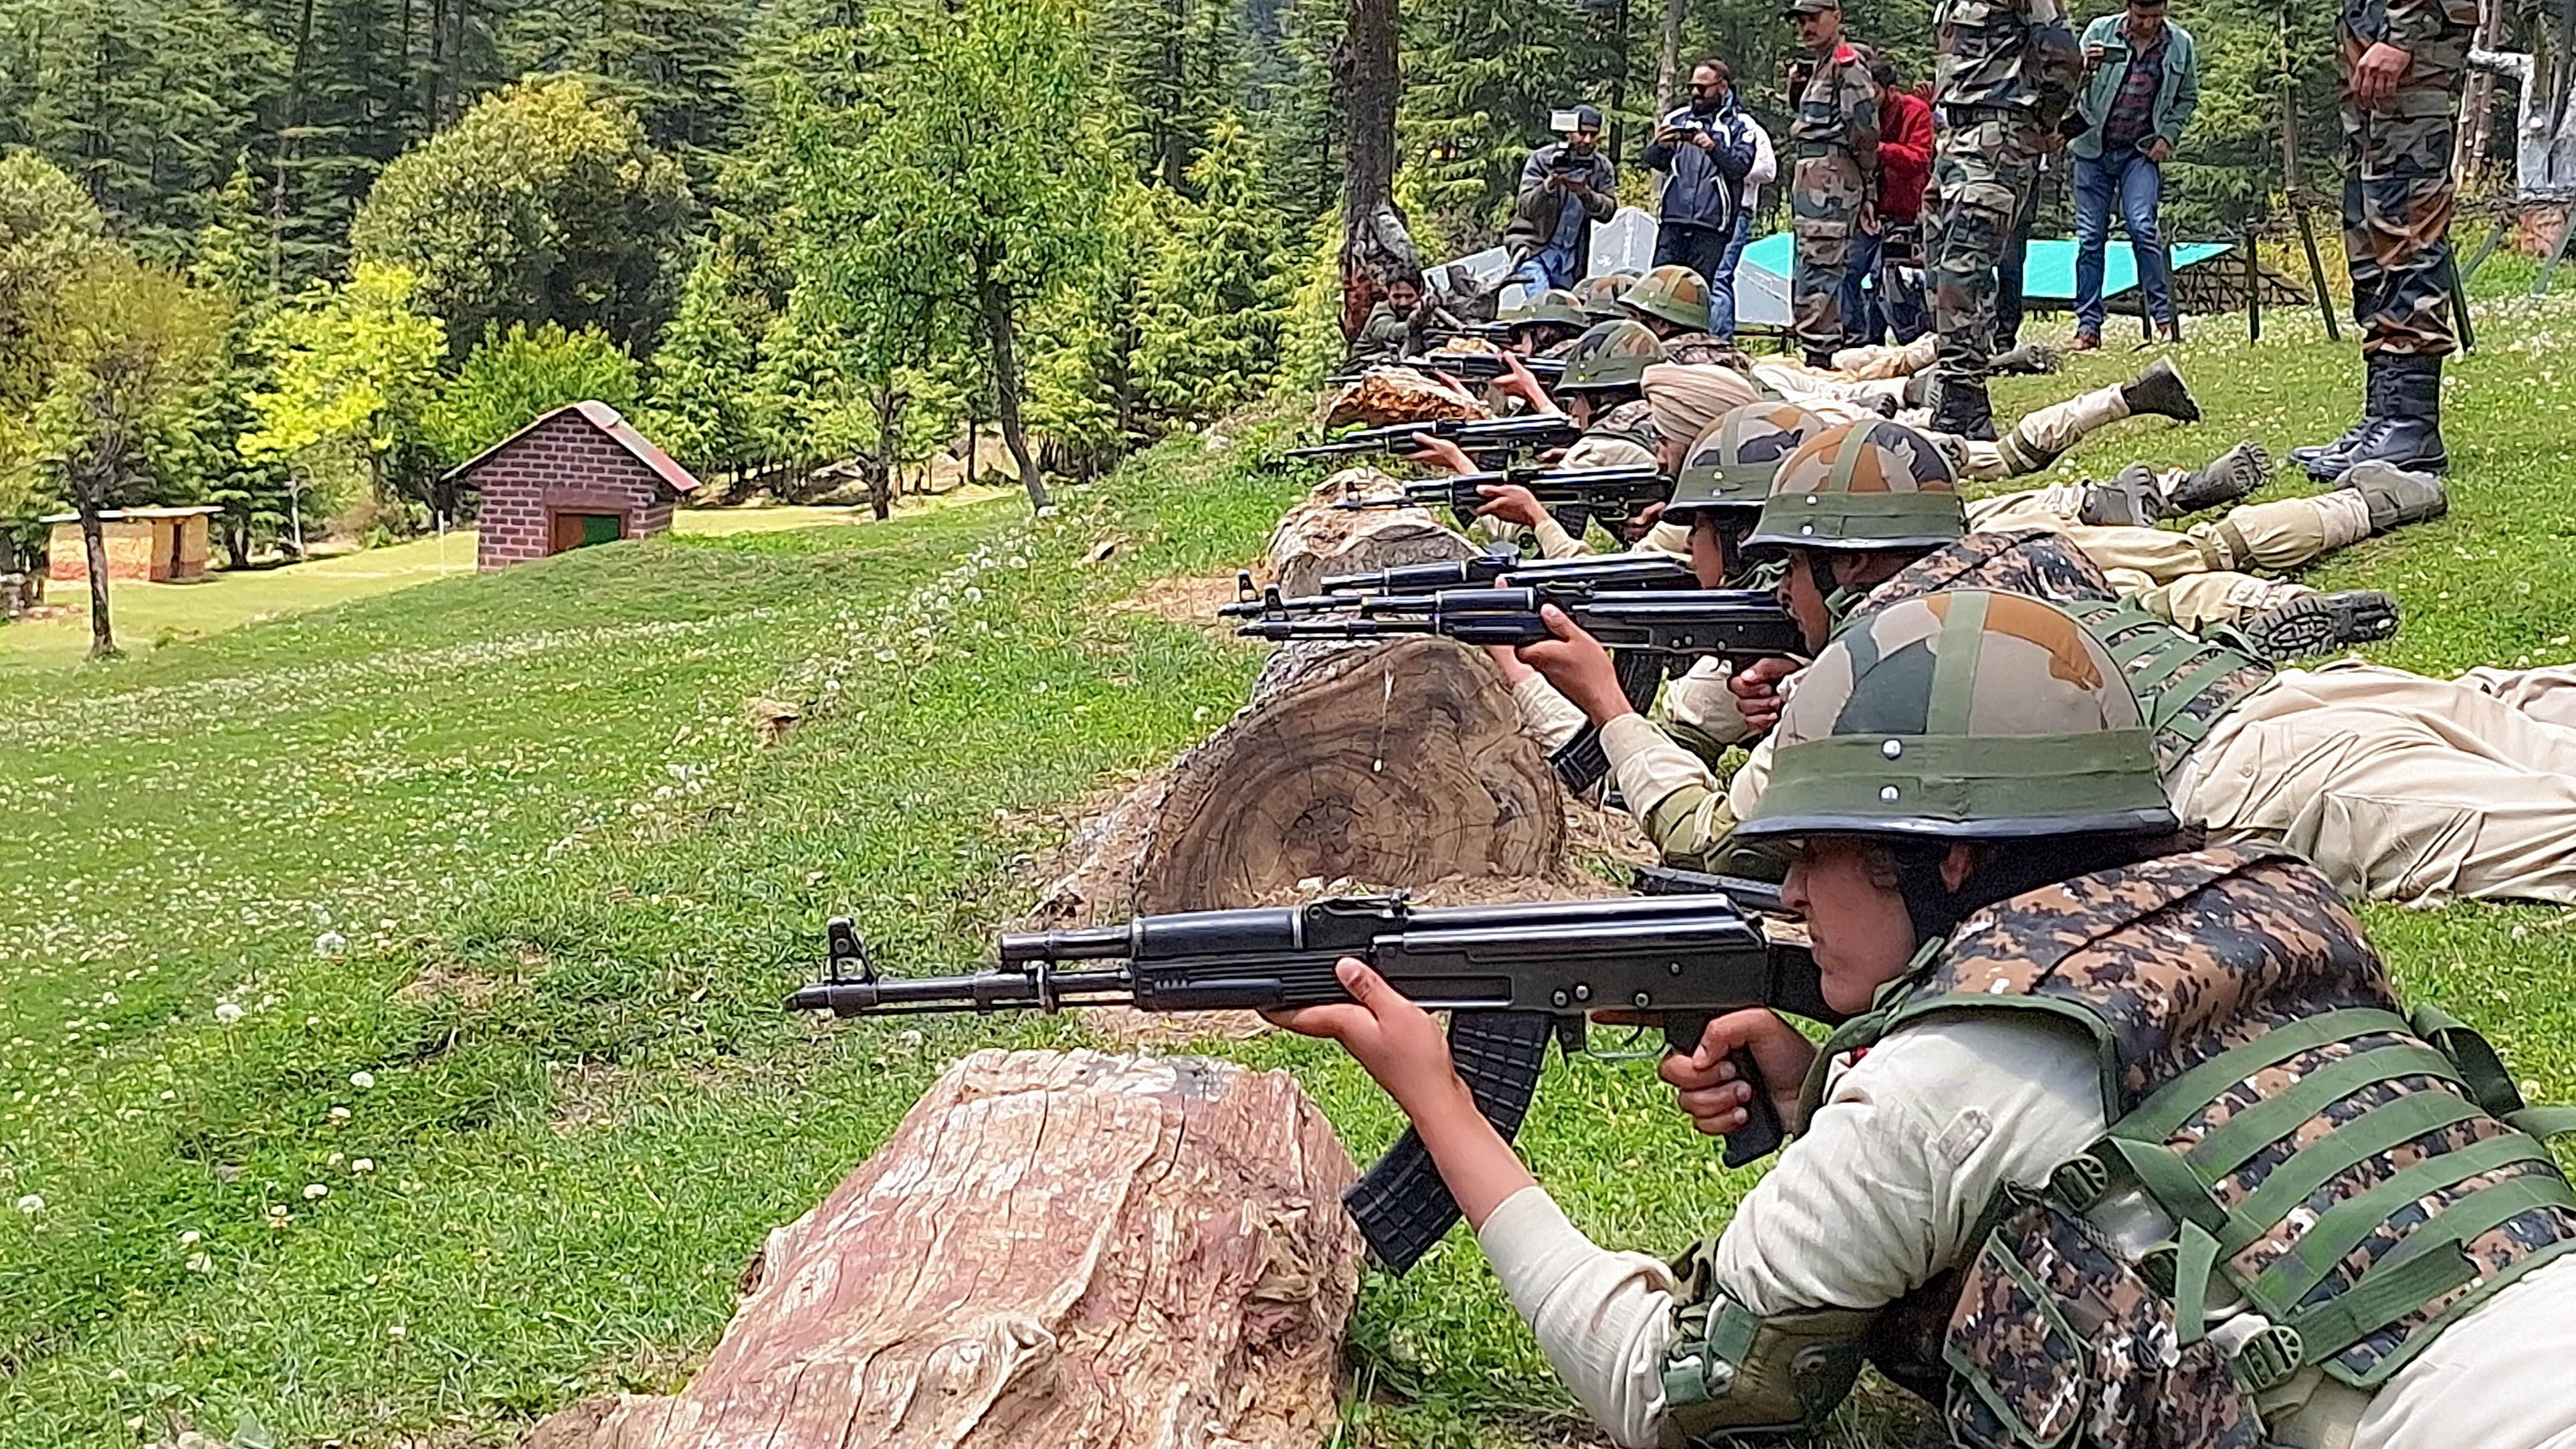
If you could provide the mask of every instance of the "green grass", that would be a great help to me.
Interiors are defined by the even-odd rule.
[[[0,1113],[0,1446],[130,1445],[182,1418],[220,1432],[252,1414],[290,1444],[505,1443],[534,1416],[600,1391],[672,1389],[719,1335],[748,1255],[876,1145],[940,1067],[975,1044],[1079,1041],[1075,1021],[815,1025],[774,1009],[816,959],[825,916],[856,913],[897,971],[967,963],[1031,900],[1066,804],[1189,743],[1241,700],[1259,653],[1115,603],[1157,576],[1224,570],[1252,557],[1291,489],[1184,441],[1152,452],[1040,524],[1009,498],[903,517],[884,527],[651,539],[242,627],[105,666],[21,673],[0,708]],[[2575,492],[2563,367],[2576,306],[2485,311],[2486,352],[2456,367],[2451,430],[2460,465],[2453,515],[2334,559],[2319,581],[2393,587],[2408,606],[2407,632],[2376,655],[2421,669],[2576,659]],[[1372,1274],[1353,1328],[1353,1444],[1415,1446],[1559,1443],[1582,1425],[1462,1237],[1400,1282]],[[1554,1065],[1523,1141],[1540,1175],[1603,1242],[1664,1252],[1720,1227],[1751,1175],[1725,1173],[1669,1110],[1642,1062]],[[2465,906],[2368,917],[2404,979],[2494,1033],[2524,1077],[2576,1100],[2576,936],[2554,910]],[[2308,318],[2276,317],[2261,348],[2207,320],[2183,358],[2212,418],[2198,429],[2127,424],[2067,466],[2102,471],[2136,457],[2195,463],[2248,433],[2281,450],[2348,422],[2358,364]],[[1296,1070],[1363,1158],[1393,1135],[1393,1114],[1346,1062],[1307,1042],[1263,1040],[1211,1049]],[[757,749],[742,706],[752,695],[836,700],[774,749]],[[2014,409],[2136,366],[2118,352],[1998,389]],[[1921,1425],[1873,1402],[1822,1442],[1912,1443]],[[1123,543],[1103,565],[1077,562],[1110,536]]]
[[[144,653],[240,627],[400,590],[474,570],[478,536],[471,528],[438,537],[322,558],[306,564],[242,571],[217,571],[204,580],[183,584],[119,582],[112,586],[111,615],[120,647],[130,653]],[[65,670],[82,662],[90,643],[86,583],[51,583],[48,601],[63,612],[0,627],[0,675],[23,669]],[[870,514],[864,508],[772,507],[679,511],[673,531],[688,536],[725,536],[867,522]],[[948,495],[925,506],[944,507],[965,499]],[[993,497],[991,490],[977,489],[972,502]]]

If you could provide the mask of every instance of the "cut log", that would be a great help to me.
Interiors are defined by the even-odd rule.
[[[523,1442],[534,1449],[1175,1449],[1315,1449],[1336,1421],[1335,1370],[1359,1275],[1360,1242],[1338,1200],[1356,1172],[1325,1119],[1288,1075],[1196,1059],[985,1050],[952,1066],[876,1153],[807,1216],[771,1234],[752,1289],[709,1361],[682,1394],[595,1401],[550,1417]]]
[[[1328,403],[1322,425],[1331,429],[1354,423],[1376,426],[1452,419],[1479,420],[1492,417],[1490,410],[1452,386],[1412,367],[1390,365],[1373,368],[1345,387]]]
[[[1566,848],[1561,790],[1541,751],[1524,733],[1498,671],[1478,651],[1426,636],[1307,658],[1296,671],[1274,671],[1235,720],[1176,762],[1151,823],[1135,877],[1134,908],[1144,912],[1214,909],[1282,898],[1304,882],[1344,880],[1413,886],[1451,877],[1555,875]]]
[[[1332,475],[1286,513],[1274,530],[1265,553],[1271,577],[1289,597],[1319,593],[1322,579],[1328,575],[1375,570],[1410,563],[1446,561],[1469,557],[1481,550],[1421,507],[1404,507],[1351,510],[1334,506],[1344,500],[1385,498],[1402,490],[1397,480],[1372,468],[1353,468]]]

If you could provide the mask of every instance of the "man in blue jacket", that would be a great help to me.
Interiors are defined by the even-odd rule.
[[[2104,317],[2104,261],[2111,214],[2115,203],[2130,241],[2148,314],[2164,339],[2179,341],[2158,214],[2162,187],[2161,171],[2197,107],[2199,84],[2195,43],[2188,31],[2166,19],[2166,0],[2129,0],[2124,14],[2095,18],[2081,37],[2087,76],[2079,104],[2087,129],[2071,143],[2075,208],[2077,351],[2099,346]]]
[[[1764,132],[1735,102],[1728,66],[1712,58],[1699,63],[1690,74],[1690,103],[1664,116],[1644,151],[1645,165],[1665,175],[1654,264],[1688,266],[1707,283],[1710,302],[1709,334],[1723,342],[1734,332],[1734,276],[1747,237],[1759,187],[1776,176],[1776,162]]]

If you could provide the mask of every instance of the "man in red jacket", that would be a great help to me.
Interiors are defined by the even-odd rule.
[[[1879,233],[1855,236],[1843,307],[1848,345],[1875,345],[1891,333],[1900,346],[1921,336],[1929,327],[1921,279],[1918,222],[1935,144],[1932,108],[1918,93],[1897,87],[1895,68],[1881,56],[1873,55],[1869,65],[1880,89],[1881,157],[1876,205]],[[1862,295],[1863,278],[1873,278],[1871,296]]]

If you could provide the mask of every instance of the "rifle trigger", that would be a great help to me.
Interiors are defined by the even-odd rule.
[[[1581,1015],[1555,1017],[1553,1028],[1557,1043],[1565,1056],[1570,1057],[1585,1053],[1587,1040],[1587,1019]]]
[[[863,940],[856,931],[853,920],[845,916],[834,916],[827,922],[827,942],[829,979],[835,982],[857,981],[863,983],[874,983],[878,977]],[[848,975],[846,968],[855,963],[858,975]]]

